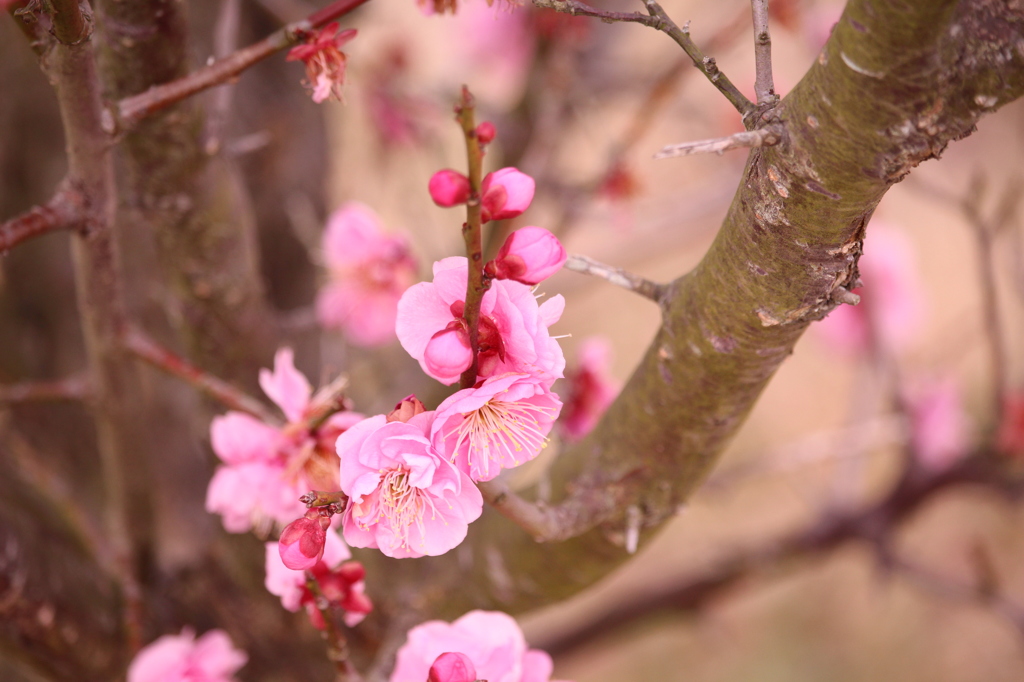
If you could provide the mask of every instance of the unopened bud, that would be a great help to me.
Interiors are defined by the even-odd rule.
[[[415,395],[411,394],[398,403],[396,405],[393,411],[387,415],[386,422],[407,422],[413,417],[426,411],[424,404],[417,399]]]
[[[557,272],[567,260],[567,253],[557,237],[544,228],[529,226],[517,230],[510,235],[501,248],[496,258],[484,267],[487,274],[497,279],[509,279],[530,285],[535,285]]]
[[[326,539],[326,529],[330,523],[330,517],[321,516],[317,510],[310,510],[305,517],[296,520],[286,526],[281,535],[278,547],[281,558],[286,567],[293,570],[307,570],[316,565],[323,555]]]
[[[481,211],[483,221],[511,219],[519,215],[527,209],[532,201],[535,190],[535,182],[533,178],[513,167],[507,167],[485,175],[481,185]]]
[[[452,169],[444,169],[435,173],[431,178],[428,185],[430,195],[435,204],[442,207],[451,207],[466,203],[469,195],[470,187],[468,178],[462,174]]]
[[[427,682],[475,682],[477,678],[474,664],[466,654],[455,652],[448,652],[440,655],[435,660],[430,669]]]
[[[478,142],[482,145],[487,145],[492,141],[496,135],[496,128],[490,121],[484,121],[478,125],[475,132]]]
[[[423,360],[428,373],[436,378],[449,378],[456,377],[472,365],[472,352],[469,347],[468,334],[460,320],[451,323],[443,330],[434,334],[425,347]]]

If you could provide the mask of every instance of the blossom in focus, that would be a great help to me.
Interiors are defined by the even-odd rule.
[[[321,595],[331,604],[345,610],[344,621],[350,627],[359,623],[372,609],[372,604],[365,594],[364,570],[359,562],[349,561],[352,553],[334,530],[327,530],[326,543],[321,560],[309,569],[309,575],[316,581]],[[314,625],[323,629],[322,617],[316,605],[316,596],[307,585],[307,572],[289,569],[282,561],[278,543],[266,543],[266,572],[265,585],[269,592],[280,597],[283,607],[293,612],[304,606]]]
[[[475,667],[469,657],[464,654],[453,652],[447,652],[439,655],[430,668],[427,682],[476,682],[477,678]]]
[[[451,652],[465,655],[473,664],[477,678],[491,682],[549,682],[553,666],[550,656],[542,651],[528,648],[520,628],[513,618],[504,613],[477,610],[468,613],[452,623],[428,621],[409,630],[406,643],[399,649],[390,682],[422,682],[427,679],[432,666],[442,654]]]
[[[539,305],[530,287],[510,280],[496,280],[482,298],[479,334],[478,377],[484,378],[509,372],[532,374],[552,380],[563,375],[564,359],[560,346],[548,333],[548,327],[558,320],[564,308],[564,300],[560,294]],[[454,383],[470,363],[468,332],[463,316],[468,274],[467,260],[462,257],[450,257],[434,263],[434,281],[412,285],[399,300],[396,332],[403,347],[421,366],[427,374],[448,385]]]
[[[554,274],[563,266],[567,259],[566,251],[556,236],[542,227],[528,226],[514,231],[505,241],[494,260],[488,263],[485,269],[489,275],[498,279],[509,279],[528,285],[535,285]]]
[[[263,392],[280,407],[289,422],[283,427],[271,426],[247,414],[234,411],[214,418],[211,424],[211,445],[221,462],[207,489],[206,510],[221,515],[225,529],[231,532],[242,532],[274,522],[285,524],[304,514],[306,510],[298,498],[309,489],[337,489],[337,460],[333,445],[337,436],[351,425],[362,419],[362,415],[351,412],[340,412],[332,415],[315,430],[310,430],[305,421],[306,415],[319,404],[306,378],[295,369],[292,350],[283,348],[275,355],[275,371],[262,370],[259,379]]]
[[[434,174],[429,181],[428,188],[431,197],[435,204],[441,207],[451,207],[466,203],[470,190],[469,180],[466,176],[452,169],[442,169]]]
[[[340,48],[357,35],[356,29],[349,29],[339,32],[340,26],[338,22],[332,22],[322,28],[308,35],[304,44],[296,46],[289,51],[286,60],[304,62],[306,69],[306,85],[312,92],[313,102],[320,103],[331,97],[342,102],[346,67],[346,55]]]
[[[482,496],[469,477],[437,453],[428,438],[435,412],[421,412],[405,421],[387,421],[385,414],[367,418],[341,435],[336,443],[340,460],[340,488],[351,499],[343,516],[343,531],[346,542],[354,547],[377,547],[387,556],[398,558],[440,555],[458,545],[466,536],[468,524],[480,516],[482,509]]]
[[[197,639],[190,628],[184,628],[180,635],[164,635],[139,651],[131,662],[127,672],[127,682],[234,682],[234,673],[246,663],[248,657],[244,652],[234,648],[229,637],[224,631],[217,629],[209,631]]]
[[[921,387],[908,401],[911,427],[910,443],[918,463],[929,471],[940,472],[950,467],[967,453],[969,442],[969,423],[961,403],[959,387],[953,381],[942,381]]]
[[[323,254],[330,278],[318,295],[316,303],[317,317],[323,327],[342,330],[351,342],[360,346],[376,346],[393,341],[397,303],[402,293],[416,280],[416,264],[404,236],[385,233],[376,214],[368,206],[350,201],[330,216],[322,241]]]
[[[574,368],[566,372],[566,377],[569,383],[568,394],[559,424],[569,440],[578,440],[591,431],[618,394],[620,386],[609,374],[610,355],[610,344],[603,337],[591,337],[582,341],[579,348],[577,363]]]
[[[525,211],[532,201],[535,191],[535,182],[533,178],[513,167],[507,167],[487,174],[483,179],[481,185],[481,214],[483,222],[508,219],[516,217]]]
[[[840,305],[816,326],[817,332],[835,348],[852,353],[865,352],[876,343],[883,349],[891,352],[903,348],[918,330],[923,316],[923,295],[914,262],[912,245],[904,235],[880,221],[874,221],[869,228],[863,254],[858,265],[864,287],[853,290],[862,298],[857,306]]]
[[[558,398],[541,379],[531,375],[510,373],[489,378],[478,387],[460,390],[441,403],[437,410],[431,430],[431,438],[435,448],[475,481],[487,481],[497,476],[503,468],[513,468],[535,458],[547,444],[547,437],[562,406]]]

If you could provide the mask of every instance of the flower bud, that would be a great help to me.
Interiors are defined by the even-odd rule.
[[[426,411],[424,404],[416,398],[415,394],[410,394],[395,406],[394,410],[387,415],[386,420],[388,423],[396,421],[406,423],[413,417]]]
[[[465,654],[454,652],[446,652],[437,657],[430,669],[427,682],[475,682],[477,678],[474,664]]]
[[[282,561],[287,568],[294,570],[304,570],[311,569],[322,557],[326,541],[326,528],[330,523],[330,519],[326,517],[320,517],[318,511],[310,510],[305,517],[296,520],[286,526],[281,535],[278,547]]]
[[[501,248],[496,258],[485,266],[486,273],[497,279],[509,279],[530,285],[535,285],[557,272],[567,260],[566,251],[558,239],[546,229],[533,226],[528,226],[517,230],[510,235]]]
[[[494,125],[488,121],[484,121],[478,125],[475,132],[478,142],[482,145],[487,145],[492,141],[496,135],[496,130]]]
[[[510,219],[521,214],[529,207],[535,193],[535,182],[533,178],[513,167],[507,167],[485,175],[481,187],[481,209],[483,221]]]
[[[432,199],[436,205],[443,207],[451,207],[466,203],[470,189],[468,177],[452,169],[444,169],[435,173],[429,181],[428,188]]]
[[[469,347],[468,334],[463,324],[458,321],[453,321],[443,330],[434,334],[425,347],[423,360],[428,374],[437,378],[443,377],[447,378],[456,377],[472,365],[472,352]]]

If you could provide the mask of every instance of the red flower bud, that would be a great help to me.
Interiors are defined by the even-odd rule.
[[[451,169],[444,169],[435,173],[429,181],[428,188],[432,199],[436,205],[443,207],[451,207],[466,203],[470,192],[469,180],[463,174]]]
[[[323,555],[326,539],[325,529],[330,525],[330,517],[321,517],[316,510],[310,510],[305,517],[296,520],[286,526],[281,535],[279,542],[279,550],[282,561],[287,567],[293,570],[307,570],[316,565]]]
[[[478,125],[475,132],[478,142],[482,145],[487,145],[492,141],[496,135],[496,128],[490,121],[484,121]]]
[[[532,201],[535,190],[535,182],[533,178],[513,167],[507,167],[485,175],[481,185],[481,209],[483,221],[510,219],[519,215],[527,209]]]

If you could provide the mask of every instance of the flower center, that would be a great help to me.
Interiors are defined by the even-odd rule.
[[[473,467],[474,458],[481,458],[476,466],[484,476],[488,476],[492,459],[508,467],[520,464],[519,457],[526,453],[525,462],[533,458],[539,451],[547,446],[548,439],[540,428],[540,420],[553,421],[556,412],[553,407],[537,405],[526,402],[503,402],[493,398],[477,410],[463,414],[464,418],[459,426],[447,435],[458,434],[453,459],[462,449],[463,444],[467,445],[468,466]],[[492,446],[496,453],[492,458]]]
[[[424,533],[423,518],[428,508],[432,516],[436,511],[432,500],[419,488],[410,483],[410,472],[408,466],[399,466],[391,469],[382,470],[379,492],[378,512],[375,518],[364,520],[359,524],[365,528],[384,519],[390,527],[401,547],[408,547],[410,527],[415,524],[423,537]]]

